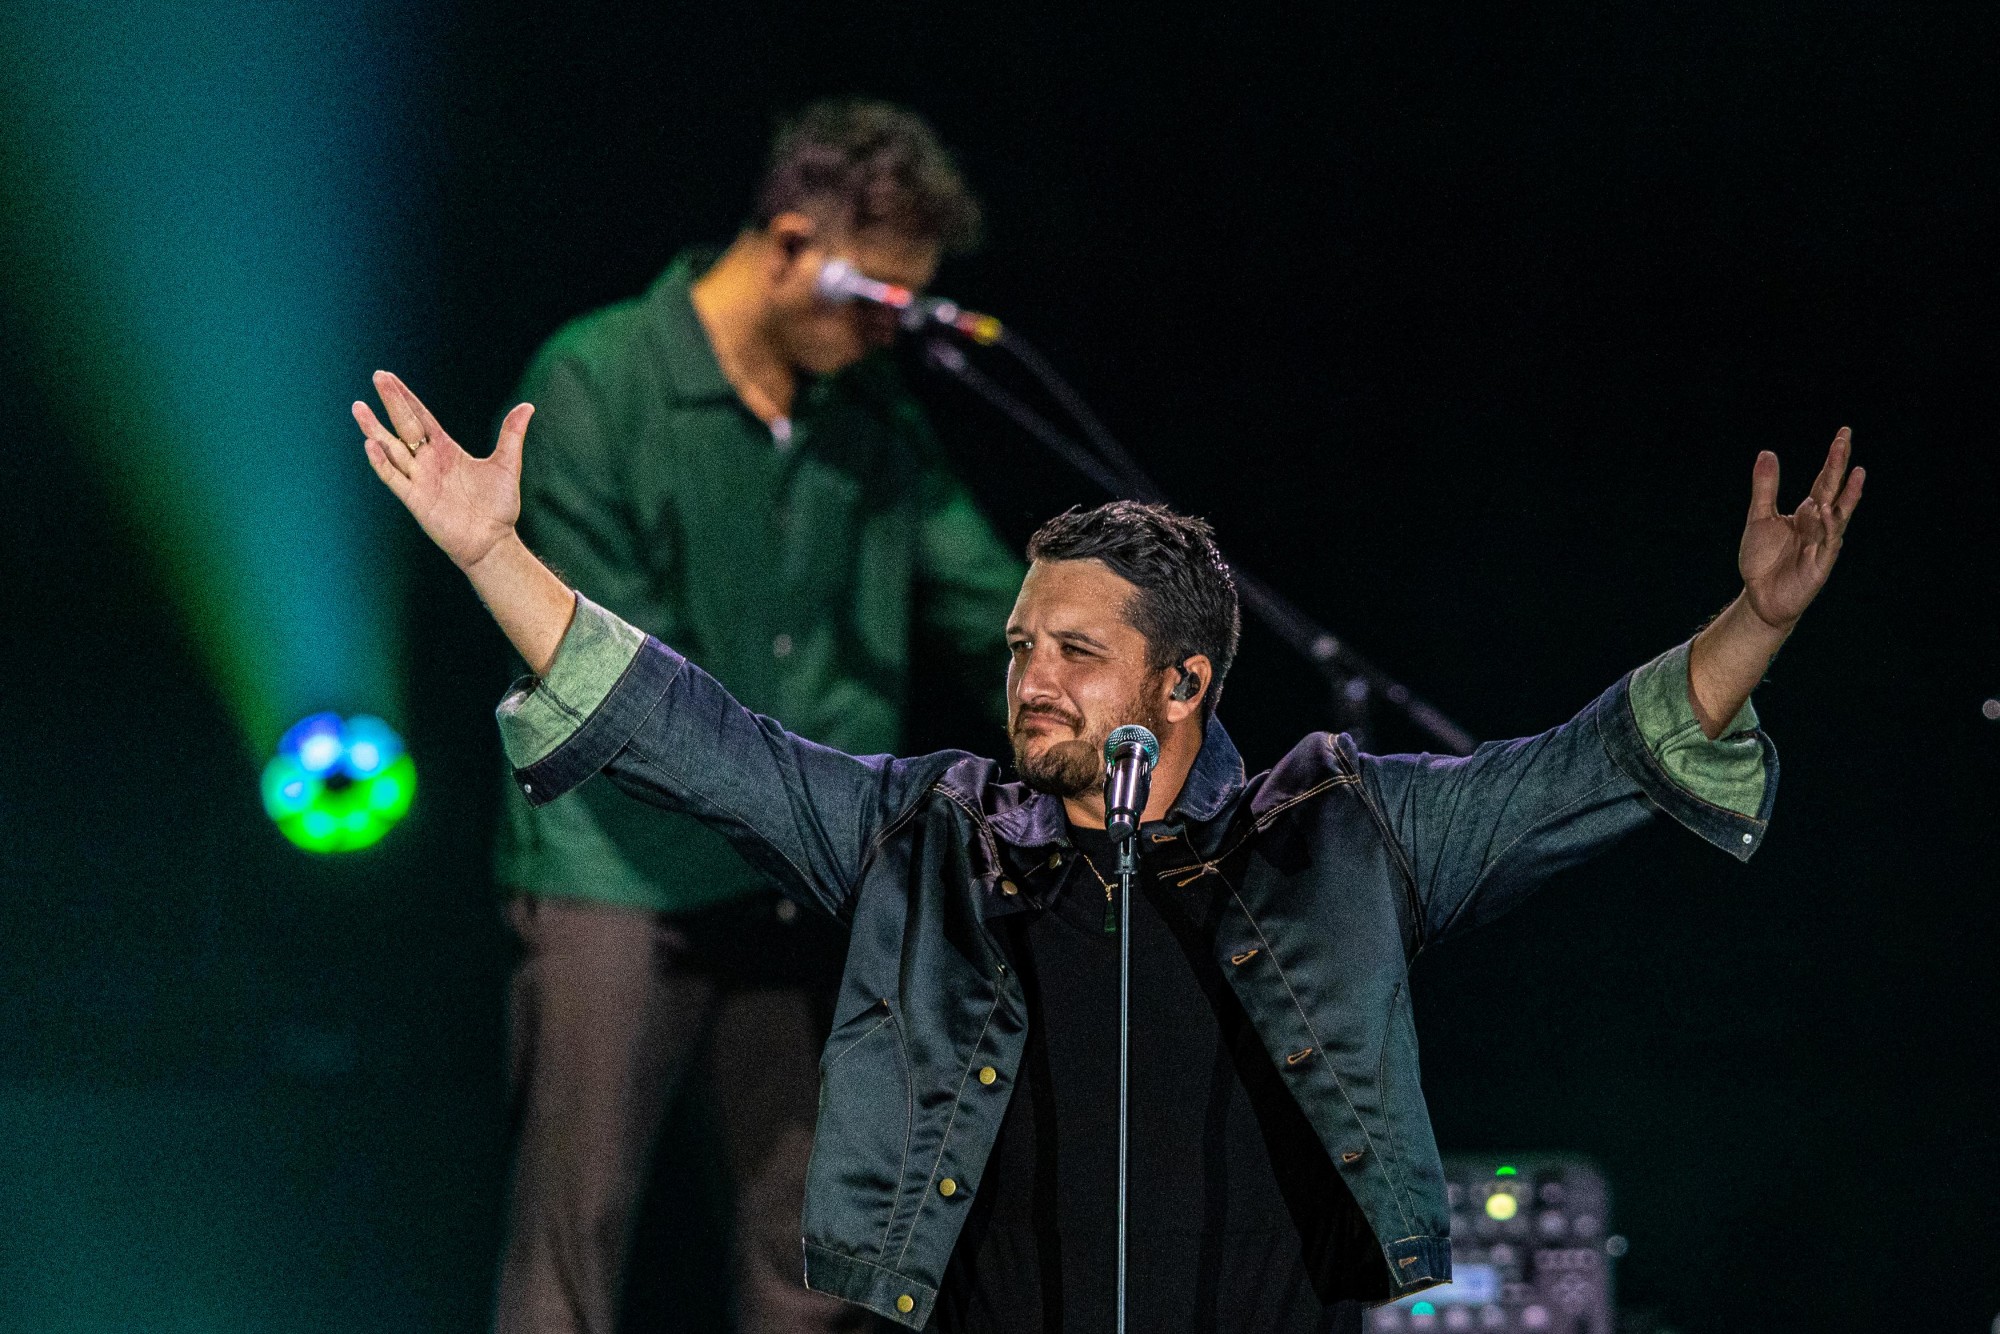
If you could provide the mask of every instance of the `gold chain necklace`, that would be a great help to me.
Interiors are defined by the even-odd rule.
[[[1083,859],[1104,890],[1106,906],[1105,924],[1104,929],[1106,934],[1116,934],[1119,925],[1114,902],[1113,883],[1104,877],[1086,851],[1079,847],[1075,850]]]

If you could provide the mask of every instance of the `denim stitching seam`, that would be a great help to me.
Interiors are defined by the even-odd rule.
[[[1229,878],[1218,870],[1217,874],[1228,888],[1232,897],[1251,924],[1270,957],[1273,967],[1321,1056],[1332,1080],[1371,1149],[1376,1149],[1373,1135],[1359,1114],[1346,1090],[1332,1059],[1328,1056],[1309,1015],[1298,998],[1267,937]],[[1376,1161],[1383,1163],[1383,1171],[1389,1178],[1392,1191],[1406,1226],[1415,1227],[1404,1200],[1402,1188],[1380,1152],[1375,1150]]]
[[[956,1114],[962,1104],[965,1087],[971,1076],[971,1065],[968,1064],[962,1076],[940,1143],[939,1149],[924,1187],[922,1198],[898,1256],[898,1264],[903,1263],[931,1197],[931,1187],[937,1179],[937,1173],[950,1143],[951,1132],[955,1128]],[[999,1005],[997,991],[973,1050],[976,1054],[983,1044],[986,1034],[990,1030],[991,1020]]]
[[[1458,903],[1440,931],[1439,935],[1449,935],[1459,919],[1479,896],[1484,883],[1500,863],[1524,840],[1593,799],[1597,794],[1614,785],[1616,780],[1608,778],[1562,807],[1545,815],[1519,832],[1501,851],[1489,858],[1482,866],[1472,885]]]

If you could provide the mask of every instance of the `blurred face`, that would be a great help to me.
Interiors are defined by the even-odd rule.
[[[1138,590],[1095,559],[1034,563],[1030,568],[1007,626],[1010,737],[1016,767],[1031,788],[1063,797],[1082,796],[1102,783],[1104,742],[1116,727],[1136,722],[1164,738],[1167,670],[1149,670],[1145,637],[1128,623],[1125,610]]]
[[[896,331],[894,313],[859,302],[832,304],[819,297],[814,289],[821,268],[829,259],[843,259],[866,277],[920,291],[933,282],[940,258],[940,245],[879,227],[853,232],[820,227],[804,214],[785,214],[772,221],[770,230],[779,243],[781,256],[771,295],[772,330],[792,365],[810,373],[827,374],[854,364],[872,349],[889,345]]]

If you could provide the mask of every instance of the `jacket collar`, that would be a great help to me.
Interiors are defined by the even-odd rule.
[[[1187,780],[1169,813],[1168,822],[1202,826],[1212,825],[1227,811],[1247,785],[1242,757],[1218,719],[1211,719],[1205,731],[1203,744]]]
[[[722,254],[716,248],[692,248],[679,253],[655,281],[645,298],[649,317],[661,335],[659,342],[661,361],[676,394],[683,403],[728,402],[736,397],[718,362],[707,333],[692,304],[691,286]]]

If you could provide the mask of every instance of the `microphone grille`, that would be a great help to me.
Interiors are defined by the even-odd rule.
[[[1158,760],[1158,742],[1153,733],[1143,726],[1128,724],[1115,729],[1107,738],[1104,757],[1107,764],[1111,763],[1117,751],[1125,745],[1134,744],[1139,746],[1145,758],[1146,766],[1150,769]]]
[[[856,274],[851,264],[842,259],[834,258],[826,261],[821,267],[816,282],[816,289],[822,298],[835,302],[850,300],[855,294],[853,280]]]

